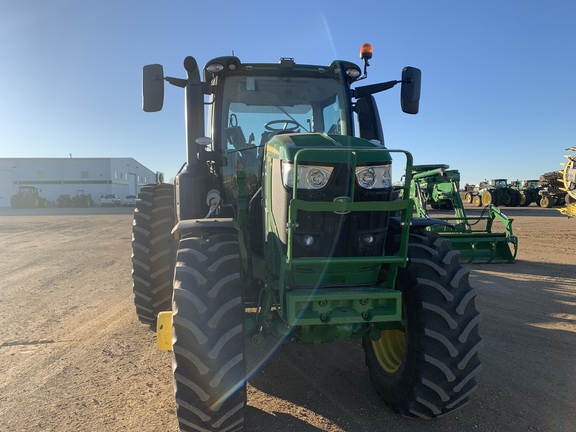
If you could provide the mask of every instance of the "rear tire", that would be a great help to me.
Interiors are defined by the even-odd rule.
[[[532,202],[532,196],[531,194],[524,191],[520,192],[521,196],[519,205],[523,207],[529,206]]]
[[[522,199],[522,197],[519,191],[514,189],[511,189],[511,192],[513,197],[513,201],[512,206],[515,207],[519,206]]]
[[[173,365],[178,422],[181,431],[208,431],[217,432],[242,430],[246,400],[246,371],[244,351],[244,313],[243,290],[241,279],[241,263],[236,235],[218,234],[205,239],[195,238],[181,239],[176,260],[173,302]]]
[[[132,237],[132,270],[134,301],[139,322],[153,325],[159,312],[171,310],[173,268],[174,260],[174,242],[171,232],[175,222],[174,199],[174,188],[172,184],[144,185],[139,192],[134,214]]]
[[[457,410],[467,404],[471,395],[477,390],[476,377],[481,368],[478,352],[483,344],[477,328],[482,317],[475,307],[476,290],[470,287],[468,279],[469,271],[459,264],[459,253],[450,249],[449,242],[430,233],[422,232],[410,236],[409,247],[409,267],[398,272],[398,287],[403,293],[404,315],[406,324],[404,329],[373,331],[363,338],[366,362],[372,382],[377,392],[393,410],[407,416],[431,419]]]

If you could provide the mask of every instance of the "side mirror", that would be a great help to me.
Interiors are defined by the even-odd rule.
[[[421,70],[413,67],[405,67],[402,71],[401,103],[402,110],[406,113],[411,114],[417,114],[419,110],[419,105],[421,86]]]
[[[163,108],[164,90],[164,77],[162,64],[151,64],[143,67],[142,90],[142,107],[145,112],[154,112],[159,111]]]

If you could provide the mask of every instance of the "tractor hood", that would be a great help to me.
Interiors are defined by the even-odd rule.
[[[317,162],[346,162],[346,159],[354,158],[358,164],[377,163],[385,163],[392,160],[390,154],[382,144],[355,137],[339,135],[329,135],[325,133],[293,133],[276,135],[267,144],[266,151],[269,157],[290,161],[294,161],[297,154],[302,154],[299,159]]]

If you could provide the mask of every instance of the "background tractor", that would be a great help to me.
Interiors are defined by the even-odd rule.
[[[521,201],[521,196],[518,190],[508,185],[507,179],[493,179],[487,181],[484,189],[479,190],[480,203],[475,202],[479,206],[486,206],[490,205],[499,206],[506,206],[515,207],[519,205]]]
[[[257,366],[248,363],[246,353],[252,345],[264,347],[266,341],[289,341],[318,345],[336,340],[361,340],[369,375],[377,392],[396,413],[430,419],[462,408],[476,390],[476,376],[481,367],[478,355],[482,342],[477,329],[481,317],[475,306],[476,291],[469,285],[469,271],[460,265],[459,253],[451,249],[449,241],[425,229],[434,221],[413,216],[414,201],[409,198],[413,162],[409,151],[386,148],[374,94],[401,84],[401,106],[406,113],[417,114],[420,94],[420,70],[404,67],[401,79],[361,86],[373,51],[368,43],[361,49],[364,69],[349,61],[335,61],[328,65],[302,65],[287,57],[276,63],[242,63],[238,56],[215,57],[201,71],[194,57],[184,59],[185,78],[165,77],[161,64],[143,67],[143,108],[147,113],[162,109],[165,81],[184,90],[186,110],[187,160],[175,178],[175,185],[159,184],[144,186],[139,193],[134,216],[132,250],[134,302],[140,322],[157,325],[159,347],[172,350],[177,414],[180,430],[232,431],[242,429],[246,403],[246,382]],[[392,186],[392,167],[407,174],[401,195]],[[205,130],[205,108],[210,119]]]
[[[464,193],[464,202],[469,203],[473,203],[478,206],[482,204],[479,197],[480,190],[485,188],[485,182],[482,182],[478,185],[474,185],[466,184],[463,191]]]
[[[56,203],[57,207],[66,208],[85,208],[94,206],[94,201],[91,196],[91,194],[85,194],[83,190],[77,190],[76,196],[72,196],[72,197],[68,194],[60,195]]]
[[[518,190],[521,197],[519,205],[524,207],[529,205],[534,202],[540,207],[540,198],[539,191],[541,190],[538,180],[516,180],[509,185]]]
[[[31,208],[44,208],[48,206],[48,200],[40,196],[41,189],[33,186],[19,186],[16,194],[12,196],[10,201],[11,207],[16,209]]]

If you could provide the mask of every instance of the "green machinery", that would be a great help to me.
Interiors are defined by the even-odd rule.
[[[26,209],[35,208],[44,208],[48,206],[48,200],[40,196],[41,189],[33,186],[19,186],[17,193],[11,196],[10,204],[12,208],[19,209],[28,208]]]
[[[517,207],[521,202],[521,194],[517,189],[509,185],[507,179],[490,179],[485,182],[485,187],[479,191],[480,197],[480,201],[474,199],[474,203],[478,206],[487,206],[491,205],[496,206],[502,206]]]
[[[184,90],[186,110],[187,159],[172,184],[160,183],[141,187],[134,214],[132,253],[134,302],[140,322],[157,325],[159,346],[172,350],[176,408],[180,430],[230,431],[243,429],[246,402],[246,382],[254,371],[244,355],[251,344],[262,347],[271,340],[319,345],[339,339],[361,340],[369,375],[378,394],[396,413],[430,419],[462,408],[475,391],[482,340],[477,330],[480,319],[474,300],[476,293],[449,242],[426,228],[435,221],[413,217],[414,202],[409,197],[412,157],[408,151],[386,148],[374,94],[401,84],[400,98],[403,112],[417,114],[420,91],[420,69],[404,67],[401,79],[360,86],[373,52],[367,43],[361,51],[364,68],[347,61],[335,61],[328,65],[302,65],[287,57],[276,63],[243,63],[235,55],[211,59],[201,71],[193,56],[183,60],[187,78],[165,77],[162,65],[145,65],[143,77],[143,108],[147,113],[162,109],[165,81]],[[392,185],[392,166],[409,177],[400,197]]]
[[[462,261],[468,263],[482,263],[513,262],[517,254],[518,244],[517,237],[513,235],[512,226],[513,219],[509,218],[493,205],[486,206],[479,216],[468,216],[465,211],[459,191],[460,173],[456,170],[448,170],[449,165],[418,165],[413,167],[410,193],[415,202],[417,214],[421,218],[430,218],[427,208],[428,203],[433,209],[450,209],[454,210],[454,216],[440,216],[442,223],[431,225],[427,229],[435,232],[451,241],[453,249],[460,251]],[[495,231],[495,221],[501,222],[504,230],[499,232]]]
[[[511,187],[512,187],[518,190],[520,194],[520,201],[519,206],[523,207],[528,206],[534,201],[540,207],[540,197],[539,192],[540,188],[539,184],[539,180],[516,180],[511,183]]]

